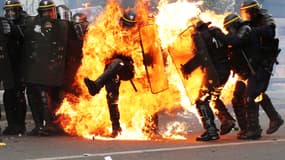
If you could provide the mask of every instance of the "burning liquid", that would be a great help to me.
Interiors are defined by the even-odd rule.
[[[122,10],[116,1],[110,0],[105,9],[99,16],[94,24],[90,26],[84,42],[82,64],[76,76],[76,82],[82,91],[80,96],[67,95],[57,113],[60,117],[60,122],[66,132],[72,135],[80,136],[91,139],[109,139],[108,136],[111,132],[111,123],[106,98],[106,92],[104,88],[96,96],[90,96],[83,82],[84,77],[88,77],[94,81],[104,71],[105,61],[115,53],[120,53],[133,58],[136,72],[133,81],[138,91],[136,92],[129,81],[121,81],[119,101],[120,119],[121,126],[123,131],[116,139],[132,139],[143,140],[150,139],[152,135],[152,129],[156,130],[156,125],[154,118],[159,112],[174,112],[178,110],[186,112],[196,112],[195,106],[191,104],[197,98],[201,83],[201,79],[203,72],[199,69],[193,72],[190,79],[184,85],[190,89],[191,93],[187,92],[184,87],[179,74],[171,59],[172,57],[167,53],[171,50],[177,53],[187,51],[186,55],[179,57],[185,61],[193,56],[192,50],[193,48],[190,36],[193,32],[191,28],[184,30],[192,24],[191,20],[200,16],[201,19],[206,21],[211,20],[216,26],[221,26],[224,15],[216,15],[212,12],[202,12],[199,8],[199,4],[182,1],[178,1],[174,3],[161,2],[158,8],[159,12],[150,20],[150,14],[143,2],[139,1],[136,8],[137,16],[137,26],[126,30],[120,26],[120,19],[122,15]],[[143,57],[139,33],[140,27],[150,24],[156,26],[158,35],[155,40],[151,36],[149,40],[161,45],[163,54],[166,54],[165,74],[168,79],[168,89],[162,92],[155,94],[150,93],[150,88],[143,63]],[[159,131],[163,138],[184,139],[188,127],[186,123],[175,122],[167,124],[165,131]],[[179,35],[182,31],[184,35]],[[191,102],[189,101],[190,96]]]

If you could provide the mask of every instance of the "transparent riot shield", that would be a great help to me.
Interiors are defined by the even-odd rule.
[[[165,71],[165,59],[163,54],[158,36],[156,30],[156,26],[152,24],[151,25],[147,25],[140,28],[140,34],[141,44],[145,68],[146,69],[148,81],[151,89],[151,92],[155,94],[165,90],[168,88],[168,84],[167,77]]]
[[[173,62],[181,78],[187,95],[192,105],[193,104],[194,104],[196,99],[198,98],[200,89],[202,86],[206,78],[204,73],[201,67],[201,57],[197,56],[194,52],[195,52],[195,44],[192,38],[193,30],[193,28],[189,28],[182,33],[184,34],[180,34],[175,41],[168,49],[168,51]],[[189,73],[185,74],[182,69],[182,65],[186,65],[186,63],[189,69]]]

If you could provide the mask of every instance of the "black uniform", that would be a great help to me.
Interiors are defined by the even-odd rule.
[[[222,32],[218,32],[221,34],[215,34],[215,37],[222,40],[226,44],[231,46],[231,56],[230,54],[232,70],[245,80],[247,80],[247,85],[242,81],[238,81],[235,88],[234,92],[234,96],[232,102],[235,114],[238,121],[239,126],[241,130],[238,134],[238,139],[256,139],[260,138],[261,134],[261,129],[259,124],[258,115],[258,106],[254,100],[262,92],[258,86],[260,82],[257,76],[258,69],[261,61],[261,57],[258,53],[259,47],[258,40],[256,35],[246,23],[242,22],[239,16],[235,14],[229,14],[225,19],[224,23],[225,27],[229,32],[229,34],[225,36]]]
[[[0,17],[0,58],[0,77],[1,85],[3,85],[4,89],[10,89],[14,88],[14,76],[12,71],[12,67],[9,54],[8,53],[7,45],[8,41],[8,35],[11,31],[11,28],[7,19]],[[1,114],[0,115],[0,120],[1,118]],[[1,131],[0,135],[2,133]],[[0,112],[1,113],[1,110]]]
[[[26,12],[22,10],[20,2],[16,0],[10,0],[5,2],[4,8],[5,12],[5,17],[9,20],[9,24],[11,29],[11,31],[8,36],[7,43],[7,48],[11,65],[12,67],[13,77],[14,79],[10,81],[15,85],[12,87],[5,87],[4,95],[3,97],[6,116],[8,124],[7,128],[3,132],[3,134],[8,135],[12,135],[21,133],[22,134],[26,131],[25,126],[26,106],[26,102],[24,94],[25,87],[21,81],[20,62],[22,58],[23,44],[23,40],[24,36],[23,31],[24,30],[27,17],[28,16]]]
[[[134,70],[133,61],[131,57],[130,57],[115,53],[106,64],[104,72],[97,80],[93,81],[92,81],[87,78],[83,79],[85,83],[88,88],[90,94],[93,95],[99,93],[100,89],[105,86],[107,92],[107,96],[106,96],[109,109],[110,117],[112,124],[112,129],[113,131],[111,137],[115,137],[122,131],[120,125],[119,118],[120,120],[120,115],[118,107],[119,91],[121,80],[129,80],[133,78],[134,76]]]
[[[224,104],[219,97],[221,89],[227,80],[230,73],[230,68],[226,48],[222,43],[213,37],[210,33],[209,22],[208,24],[201,21],[197,23],[195,33],[193,37],[196,49],[196,54],[194,58],[190,59],[187,63],[182,66],[182,72],[185,74],[189,74],[192,72],[196,65],[202,65],[202,68],[205,69],[207,76],[203,88],[200,89],[199,98],[196,102],[197,108],[201,117],[203,125],[206,130],[206,132],[196,139],[199,141],[203,141],[214,140],[219,138],[218,131],[216,128],[214,121],[214,115],[211,109],[209,104],[212,99],[216,107],[220,111],[217,115],[222,122],[221,129],[221,134],[225,134],[229,132],[234,126],[234,120],[227,110]]]
[[[267,10],[263,9],[260,9],[257,16],[250,21],[250,26],[255,30],[260,41],[259,42],[261,48],[260,53],[262,56],[262,63],[259,70],[260,70],[258,73],[262,80],[261,79],[260,87],[262,91],[262,99],[259,104],[260,104],[267,115],[269,117],[270,121],[269,127],[266,132],[267,134],[271,134],[278,130],[279,128],[284,122],[280,115],[275,109],[268,95],[265,93],[268,87],[273,68],[274,64],[277,63],[277,57],[280,51],[278,47],[279,40],[275,38],[275,30],[276,26],[272,16],[268,14]]]
[[[65,21],[42,16],[37,16],[31,18],[28,22],[25,31],[25,54],[23,60],[23,80],[27,85],[27,93],[33,116],[36,126],[32,132],[33,135],[38,134],[53,134],[55,128],[52,122],[55,120],[54,114],[55,108],[57,108],[61,101],[60,93],[64,80],[64,74],[65,70],[67,37],[68,25]]]
[[[109,58],[106,62],[105,68],[103,73],[94,82],[86,77],[84,80],[90,94],[94,96],[96,94],[101,90],[101,88],[105,86],[107,92],[107,96],[106,96],[109,109],[110,119],[112,123],[112,132],[111,137],[116,137],[122,130],[120,124],[120,114],[118,106],[119,94],[119,89],[121,80],[131,80],[134,76],[134,68],[133,61],[132,57],[119,53],[113,53],[113,56]],[[135,17],[136,19],[136,15],[133,11],[129,11],[125,13],[121,19],[121,23],[123,28],[127,29],[135,26],[136,22]]]

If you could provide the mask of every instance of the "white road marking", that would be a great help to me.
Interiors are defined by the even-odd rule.
[[[66,156],[56,157],[43,158],[33,159],[27,159],[30,160],[61,160],[72,159],[76,158],[79,159],[89,157],[110,157],[116,155],[135,154],[148,153],[157,152],[174,151],[192,149],[211,148],[216,147],[235,146],[239,145],[258,144],[266,143],[279,142],[285,142],[285,139],[279,139],[275,140],[263,140],[249,141],[233,142],[229,143],[213,144],[200,145],[188,146],[177,147],[161,148],[148,149],[136,150],[125,151],[115,152],[95,153],[94,154],[90,153],[85,153],[81,155]]]

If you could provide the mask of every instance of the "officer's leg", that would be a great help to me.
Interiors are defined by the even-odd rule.
[[[90,94],[91,95],[93,96],[98,93],[105,84],[108,83],[109,80],[116,76],[118,72],[122,67],[124,64],[122,60],[118,58],[115,59],[114,58],[110,64],[105,66],[105,68],[104,73],[99,76],[95,81],[93,81],[86,77],[85,79],[84,77],[84,82],[87,87]]]
[[[214,107],[218,112],[215,113],[219,119],[221,123],[220,132],[221,136],[222,135],[229,133],[235,125],[235,121],[234,119],[228,111],[226,107],[223,102],[222,102],[220,98],[216,97],[218,98],[215,98],[213,102],[214,102]]]
[[[259,106],[254,102],[254,98],[247,97],[247,118],[248,122],[247,129],[245,136],[241,137],[241,139],[258,139],[262,136],[261,135],[262,130],[259,124]]]
[[[42,90],[41,91],[41,99],[40,97],[41,103],[41,107],[43,118],[43,126],[39,131],[40,135],[44,136],[48,136],[53,135],[57,133],[57,128],[53,125],[52,120],[54,119],[52,119],[54,115],[53,110],[54,112],[53,105],[53,101],[49,95],[53,88],[46,88],[46,87]]]
[[[199,100],[196,102],[196,106],[198,110],[198,112],[200,116],[203,126],[206,131],[199,137],[196,138],[197,141],[204,141],[215,140],[219,139],[218,129],[217,129],[215,124],[214,121],[214,116],[213,112],[210,107],[209,104],[208,100],[203,101]]]
[[[279,128],[284,122],[284,121],[274,107],[268,95],[264,93],[263,92],[261,102],[259,102],[261,106],[270,120],[269,127],[266,132],[267,134],[271,134],[277,131]]]
[[[16,120],[16,104],[15,100],[16,96],[16,92],[15,88],[11,89],[6,89],[4,92],[3,99],[5,112],[8,125],[4,130],[3,133],[5,135],[13,135],[18,134]]]
[[[269,119],[270,120],[269,127],[266,132],[267,134],[271,134],[277,131],[279,128],[284,122],[284,121],[274,107],[271,101],[269,96],[265,93],[269,85],[271,75],[272,71],[273,65],[267,67],[268,69],[269,70],[264,70],[266,69],[262,68],[263,72],[262,73],[264,74],[260,74],[261,80],[260,85],[262,93],[262,99],[259,103],[265,112]]]
[[[239,133],[237,134],[237,138],[240,139],[240,136],[244,135],[246,133],[247,125],[246,108],[246,98],[245,100],[246,85],[244,82],[240,81],[239,80],[236,84],[233,95],[232,103],[235,115],[240,129]]]
[[[25,96],[25,89],[24,85],[19,83],[17,86],[17,93],[15,101],[16,101],[16,118],[17,116],[16,121],[17,125],[19,128],[20,133],[22,133],[23,134],[26,130],[25,123],[27,108]]]
[[[28,102],[31,109],[32,114],[35,125],[35,126],[28,134],[28,135],[35,136],[39,135],[39,131],[43,126],[43,119],[41,107],[41,98],[40,93],[41,95],[41,90],[39,86],[33,85],[28,85],[27,88],[27,92]]]
[[[61,94],[61,87],[50,87],[48,91],[48,103],[49,109],[48,107],[49,117],[49,123],[48,121],[49,127],[48,127],[50,131],[53,134],[60,134],[64,133],[63,129],[61,128],[56,115],[56,112],[60,106],[61,102],[62,102],[63,98]]]
[[[259,107],[257,103],[256,104],[255,99],[260,93],[260,92],[257,81],[258,80],[256,74],[248,79],[247,94],[246,102],[247,118],[248,122],[247,126],[247,130],[245,134],[246,135],[240,138],[245,139],[260,139],[262,130],[259,123]]]
[[[122,131],[119,120],[120,119],[120,115],[118,105],[119,92],[120,82],[119,78],[118,76],[108,81],[105,86],[106,87],[107,95],[107,99],[109,110],[110,115],[110,119],[112,123],[112,137],[115,137]]]

